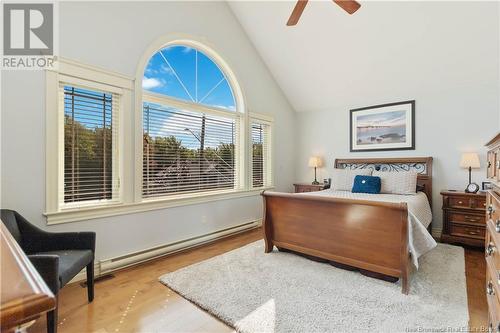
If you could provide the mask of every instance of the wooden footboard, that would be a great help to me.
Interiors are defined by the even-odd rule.
[[[262,192],[264,203],[264,211],[263,226],[266,253],[271,252],[274,246],[314,256],[371,271],[395,277],[402,278],[402,292],[408,295],[409,287],[408,222],[407,203],[391,203],[323,197],[311,195],[270,192]]]

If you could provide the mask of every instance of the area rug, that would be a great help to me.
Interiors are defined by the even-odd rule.
[[[468,313],[465,274],[464,252],[462,248],[441,244],[420,259],[420,269],[412,273],[409,296],[402,295],[400,282],[392,283],[370,278],[357,273],[335,268],[328,264],[318,263],[291,253],[276,252],[265,254],[263,241],[259,241],[238,249],[165,275],[160,277],[160,281],[184,297],[215,316],[240,332],[250,333],[261,332],[344,332],[361,331],[384,332],[410,332],[464,330],[468,323]]]

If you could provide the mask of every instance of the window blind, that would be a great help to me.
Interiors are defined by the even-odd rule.
[[[166,196],[184,193],[193,193],[238,188],[238,183],[236,154],[238,147],[239,122],[236,117],[228,117],[209,115],[194,111],[185,110],[148,102],[144,102],[143,110],[143,197],[151,197]]]
[[[119,105],[119,95],[112,93],[97,91],[66,85],[61,85],[60,89],[64,111],[64,182],[62,200],[64,204],[102,200],[111,200],[117,197],[118,183],[116,175],[116,144],[117,112]]]
[[[271,149],[270,144],[270,125],[266,123],[253,120],[251,123],[252,156],[252,186],[255,188],[267,186],[272,186],[271,167],[271,158],[270,153]]]

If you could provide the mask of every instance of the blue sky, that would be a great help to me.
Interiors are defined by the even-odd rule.
[[[150,60],[145,70],[143,81],[143,87],[145,90],[170,96],[176,98],[231,110],[235,110],[235,101],[230,87],[223,73],[211,59],[201,52],[189,47],[183,46],[171,46],[158,51]]]

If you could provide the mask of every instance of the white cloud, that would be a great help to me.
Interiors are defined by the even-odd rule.
[[[142,83],[143,90],[144,89],[150,89],[162,86],[164,85],[164,82],[156,78],[152,78],[144,77]]]
[[[169,75],[173,75],[173,71],[168,65],[164,64],[163,63],[160,67],[161,72],[165,73]]]

